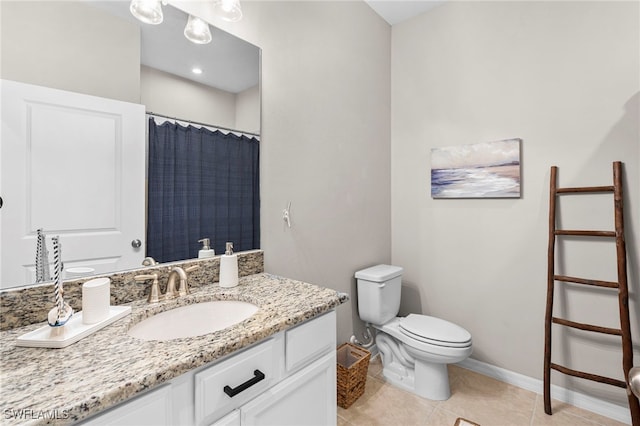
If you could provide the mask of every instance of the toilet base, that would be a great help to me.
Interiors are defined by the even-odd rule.
[[[381,326],[372,325],[377,331],[375,341],[382,356],[383,374],[386,380],[391,384],[427,399],[438,401],[446,400],[451,396],[447,365],[453,363],[459,362],[469,357],[473,351],[471,345],[464,347],[443,347],[412,340],[399,330],[399,324],[402,318],[396,318]],[[404,343],[408,338],[411,344]]]
[[[447,363],[442,362],[433,362],[433,357],[405,345],[386,333],[379,331],[376,337],[376,343],[382,356],[383,375],[388,383],[427,399],[438,401],[447,400],[450,396],[450,390]],[[459,359],[451,359],[451,362],[455,362]],[[437,361],[444,360],[440,356]]]
[[[415,385],[414,370],[406,368],[397,362],[387,366],[385,366],[383,361],[383,376],[387,382],[399,388],[415,394]]]
[[[437,401],[447,400],[451,396],[447,366],[446,364],[441,364],[429,363],[416,360],[414,369],[405,368],[400,363],[392,362],[388,365],[383,365],[383,376],[387,382],[397,387],[427,399]]]
[[[447,365],[426,362],[416,359],[415,368],[416,384],[415,389],[415,393],[427,399],[440,401],[449,399],[450,395],[450,389]]]

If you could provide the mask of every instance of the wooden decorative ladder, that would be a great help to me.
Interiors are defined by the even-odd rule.
[[[544,407],[547,414],[551,415],[550,377],[552,369],[564,374],[624,388],[627,393],[633,426],[640,426],[640,405],[638,400],[632,393],[628,386],[628,374],[633,365],[633,354],[628,303],[627,269],[623,217],[622,164],[618,161],[613,163],[613,186],[557,188],[557,167],[551,167],[550,186],[548,261],[546,312],[545,317],[544,385]],[[625,381],[615,379],[575,370],[551,362],[552,323],[587,331],[620,336],[622,341],[622,362]],[[599,237],[615,239],[617,259],[617,282],[604,281],[573,277],[555,274],[555,248],[557,236]],[[556,282],[560,282],[616,289],[618,294],[620,322],[621,326],[617,329],[575,322],[553,316],[554,287]],[[566,194],[591,194],[604,192],[613,193],[614,199],[614,215],[615,231],[575,230],[564,230],[556,229],[556,203],[558,196]]]

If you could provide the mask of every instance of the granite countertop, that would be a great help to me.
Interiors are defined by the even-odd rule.
[[[99,412],[157,385],[328,311],[345,302],[348,296],[326,288],[265,273],[240,278],[238,287],[222,288],[216,283],[195,289],[190,295],[152,305],[143,300],[128,303],[133,309],[130,315],[63,349],[52,349],[17,347],[14,342],[18,336],[43,326],[46,322],[0,332],[0,403],[2,424],[48,423],[67,424]],[[129,336],[126,331],[136,323],[153,314],[176,307],[209,300],[238,300],[252,303],[261,307],[252,317],[232,327],[202,336],[164,341],[144,341]],[[16,420],[21,409],[25,416]]]

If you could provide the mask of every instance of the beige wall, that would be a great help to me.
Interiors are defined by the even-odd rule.
[[[146,106],[147,111],[168,116],[234,129],[257,133],[260,129],[260,94],[258,85],[237,94],[228,92],[204,85],[143,65],[140,72],[140,102]]]
[[[261,210],[262,222],[262,247],[265,251],[265,271],[303,280],[350,293],[352,298],[349,303],[338,308],[338,342],[349,340],[353,326],[362,327],[357,317],[354,272],[366,266],[390,261],[390,39],[390,27],[363,2],[327,2],[323,1],[277,2],[243,1],[244,19],[236,24],[227,24],[212,17],[205,3],[173,3],[210,17],[211,22],[262,48]],[[287,228],[282,219],[282,211],[291,202],[292,228]]]
[[[139,70],[140,44],[140,32],[138,27],[121,19],[109,16],[100,10],[77,1],[12,1],[2,0],[0,4],[1,26],[1,50],[0,77],[5,79],[137,103],[140,99],[140,74]]]
[[[638,274],[640,231],[639,75],[640,32],[638,2],[460,2],[450,2],[424,15],[392,27],[392,262],[405,267],[403,309],[439,316],[466,327],[473,335],[475,359],[532,377],[542,379],[544,310],[545,306],[549,168],[557,164],[561,186],[602,185],[611,182],[611,162],[621,160],[625,163],[627,248],[636,365],[640,365],[640,282]],[[509,138],[522,137],[522,198],[507,200],[433,200],[430,195],[430,149]],[[556,331],[554,360],[575,368],[622,379],[619,338],[595,337],[576,332],[565,334]],[[574,290],[556,292],[556,312],[577,321],[616,326],[617,300],[607,292]],[[574,243],[566,243],[567,255],[561,258],[564,273],[593,278],[616,279],[614,246],[607,243]],[[593,197],[561,206],[566,227],[613,229],[612,198]],[[572,379],[554,372],[553,383],[626,406],[624,390]]]
[[[141,94],[140,103],[145,105],[147,111],[178,118],[231,128],[235,128],[236,112],[236,95],[231,93],[196,83],[192,81],[145,66],[141,66]]]
[[[254,133],[260,133],[260,93],[259,84],[257,85],[237,94],[236,96],[235,111],[235,128],[237,129]]]

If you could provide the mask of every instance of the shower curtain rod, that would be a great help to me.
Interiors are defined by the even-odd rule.
[[[151,115],[157,117],[178,121],[180,121],[192,124],[209,127],[225,131],[236,133],[240,133],[246,135],[250,135],[259,138],[261,134],[251,132],[234,129],[229,128],[212,124],[205,123],[174,117],[152,112],[146,112],[146,115]]]

